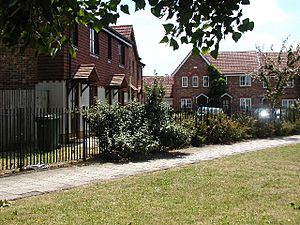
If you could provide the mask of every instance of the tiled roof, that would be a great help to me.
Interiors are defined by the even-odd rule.
[[[156,78],[166,89],[166,93],[165,97],[169,98],[172,97],[172,93],[173,89],[174,80],[173,76],[143,76],[143,79],[144,85],[149,85],[153,83]]]
[[[108,85],[108,86],[115,87],[121,87],[123,84],[123,86],[127,86],[127,83],[125,78],[125,74],[114,74],[111,79]]]
[[[99,77],[96,69],[95,64],[81,64],[75,74],[73,78],[74,79],[83,79],[88,80],[93,82],[97,82],[99,81]]]
[[[223,52],[219,52],[218,58],[216,59],[215,59],[208,54],[203,56],[208,60],[208,62],[214,65],[219,69],[221,73],[225,74],[240,73],[248,73],[256,71],[258,69],[259,65],[258,57],[256,51],[235,51],[237,52],[229,51],[225,51]]]
[[[110,28],[114,29],[116,31],[126,38],[130,40],[131,40],[131,36],[133,28],[133,26],[131,25],[122,25],[118,26],[110,26]]]

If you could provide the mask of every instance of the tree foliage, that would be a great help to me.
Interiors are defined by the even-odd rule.
[[[285,90],[290,82],[298,76],[300,76],[300,43],[294,49],[293,45],[287,46],[286,44],[287,40],[282,42],[282,46],[279,52],[274,52],[271,47],[272,52],[264,52],[262,48],[258,47],[257,48],[259,55],[260,62],[260,66],[258,70],[254,75],[255,78],[263,82],[265,87],[265,97],[271,105],[271,107],[276,107],[280,106],[280,99],[283,95]]]
[[[209,104],[212,106],[220,106],[220,99],[222,95],[226,92],[226,83],[225,76],[221,74],[219,70],[215,67],[211,65],[208,66],[210,84],[209,87],[208,98],[209,96]]]
[[[67,37],[67,32],[75,23],[93,27],[98,32],[104,27],[115,23],[120,16],[120,12],[129,14],[130,10],[129,5],[124,3],[120,0],[111,0],[107,1],[99,0],[32,0],[28,1],[20,0],[1,0],[0,5],[0,29],[1,41],[5,44],[12,46],[18,45],[23,49],[28,47],[36,49],[39,52],[47,53],[53,55],[64,46],[69,46],[69,40]],[[135,11],[151,8],[150,9],[154,16],[166,20],[164,25],[165,35],[161,41],[163,43],[167,43],[175,49],[179,48],[179,43],[192,43],[195,54],[200,52],[198,50],[207,51],[213,46],[212,56],[216,57],[217,55],[220,40],[230,33],[234,41],[238,41],[242,33],[253,29],[254,23],[247,19],[242,19],[242,4],[250,1],[243,0],[233,0],[229,1],[219,0],[215,1],[197,0],[131,0],[135,5]]]

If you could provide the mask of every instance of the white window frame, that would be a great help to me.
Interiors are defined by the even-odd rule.
[[[182,87],[188,87],[188,77],[187,76],[183,76],[182,78],[181,85],[182,83]]]
[[[198,87],[199,85],[199,80],[198,76],[193,76],[192,79],[192,87]]]
[[[251,109],[252,107],[252,99],[250,98],[240,98],[240,109],[243,111],[247,111]]]
[[[181,101],[181,109],[185,108],[190,109],[192,108],[192,99],[190,98],[182,98]]]
[[[282,107],[285,108],[289,108],[294,105],[295,105],[296,100],[294,99],[282,99]]]
[[[287,88],[294,88],[294,78],[290,79],[287,83]]]
[[[209,87],[209,76],[203,76],[203,87]]]
[[[252,82],[252,79],[250,75],[241,75],[240,78],[240,86],[243,87],[247,86],[251,86]]]
[[[225,78],[225,84],[228,85],[228,76],[224,76]]]
[[[95,30],[92,28],[90,28],[90,51],[92,54],[96,54],[95,51]]]

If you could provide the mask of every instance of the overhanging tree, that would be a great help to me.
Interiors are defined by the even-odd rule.
[[[98,0],[32,0],[28,1],[20,0],[0,0],[0,40],[5,44],[12,46],[18,46],[23,50],[28,47],[36,49],[37,51],[54,55],[64,46],[69,46],[69,39],[66,33],[75,23],[93,27],[98,32],[104,27],[115,23],[120,15],[120,11],[129,14],[129,5],[119,0],[112,0],[108,1]],[[214,1],[200,0],[131,0],[135,5],[135,11],[146,9],[147,3],[153,15],[167,21],[164,25],[165,35],[161,41],[163,43],[167,43],[175,49],[179,48],[179,43],[192,44],[194,53],[199,53],[200,50],[205,53],[212,49],[211,54],[213,57],[217,57],[219,46],[221,39],[230,34],[234,41],[238,41],[242,34],[247,31],[253,29],[254,23],[247,18],[243,20],[242,4],[249,4],[249,0],[218,0]]]
[[[254,78],[258,79],[264,83],[265,91],[264,95],[271,107],[280,107],[280,100],[289,84],[295,77],[300,76],[300,43],[294,49],[293,45],[287,46],[286,44],[287,40],[282,42],[282,46],[279,52],[274,52],[271,47],[271,52],[265,52],[261,47],[256,47],[258,52],[260,61],[260,66],[258,70],[254,75]]]
[[[222,95],[226,92],[226,80],[224,75],[220,73],[220,72],[215,66],[211,65],[208,66],[209,78],[210,82],[208,95],[209,99],[209,103],[211,106],[215,106],[219,107],[220,105],[220,99]]]

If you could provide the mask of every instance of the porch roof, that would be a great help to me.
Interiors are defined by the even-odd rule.
[[[85,80],[94,83],[98,82],[100,79],[96,69],[95,64],[81,64],[77,70],[73,78],[75,80]]]
[[[116,87],[123,88],[128,86],[125,76],[125,74],[114,74],[111,79],[108,85],[110,87]]]

